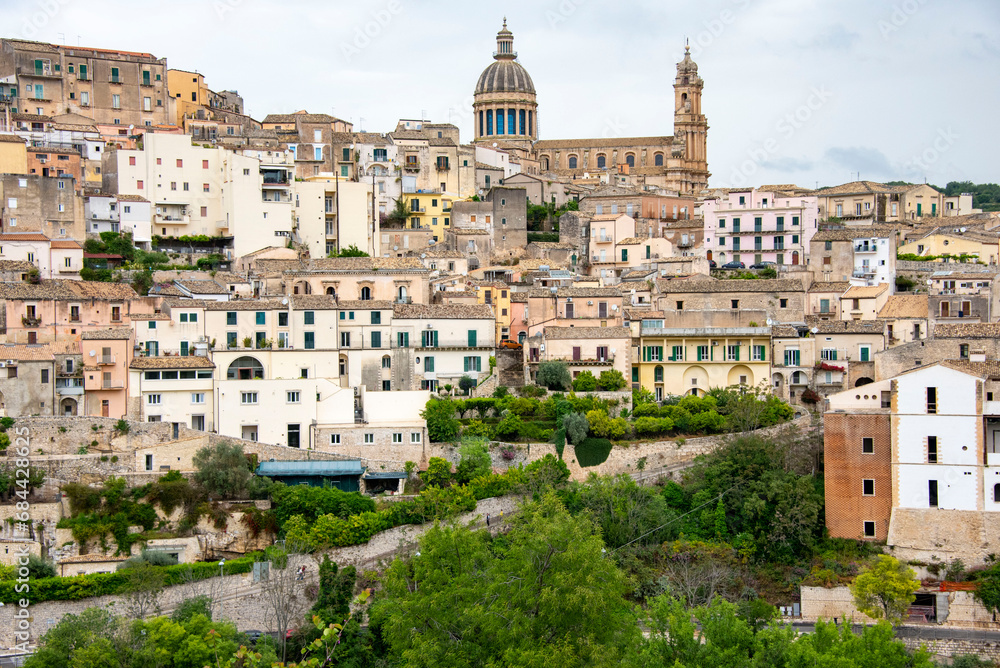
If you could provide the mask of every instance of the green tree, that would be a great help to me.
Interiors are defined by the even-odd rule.
[[[476,380],[466,374],[460,378],[459,383],[459,387],[465,395],[468,395],[471,390],[475,388],[477,384]]]
[[[177,606],[171,615],[171,619],[182,624],[196,615],[202,615],[211,620],[213,603],[211,597],[207,595],[199,595],[185,599]]]
[[[603,543],[589,518],[570,515],[551,491],[538,502],[528,503],[511,520],[511,530],[493,550],[488,532],[440,526],[433,527],[420,539],[419,556],[394,562],[383,578],[383,590],[370,615],[381,626],[385,641],[402,665],[418,668],[437,666],[558,666],[611,665],[634,644],[642,641],[640,631],[625,595],[631,589],[628,580],[611,559],[602,554]]]
[[[536,373],[536,383],[553,391],[561,391],[570,389],[572,385],[572,381],[568,367],[564,362],[558,361],[547,361],[540,364]]]
[[[460,461],[456,468],[455,478],[458,483],[465,484],[477,477],[487,475],[492,472],[492,463],[488,448],[483,439],[473,438],[465,438],[459,448]]]
[[[598,380],[589,370],[586,370],[577,375],[577,376],[572,382],[572,387],[574,391],[581,392],[589,392],[597,390]]]
[[[618,369],[604,369],[601,373],[597,381],[597,385],[601,390],[608,391],[615,391],[623,388],[627,385],[623,374]]]
[[[885,619],[894,624],[902,620],[906,615],[908,609],[915,599],[915,594],[920,584],[913,569],[890,555],[879,555],[876,563],[859,574],[850,587],[857,609],[873,619]]]
[[[360,250],[355,244],[351,244],[350,246],[340,249],[339,253],[335,251],[331,252],[327,257],[339,257],[343,258],[350,257],[370,257],[368,253]]]
[[[495,431],[498,438],[509,440],[514,440],[519,437],[524,425],[520,417],[514,411],[505,411],[500,421],[496,426]]]
[[[427,421],[428,434],[432,442],[453,442],[458,435],[461,423],[455,416],[456,408],[454,402],[449,399],[441,399],[431,398],[425,406],[420,415]]]
[[[601,535],[609,548],[618,548],[635,541],[641,545],[659,545],[676,534],[673,528],[661,528],[677,516],[654,487],[641,486],[628,475],[612,476],[591,476],[585,484],[575,484],[566,496],[568,509],[572,512],[588,511],[601,530]]]
[[[562,426],[565,431],[566,437],[574,446],[577,445],[585,439],[589,430],[589,423],[587,419],[582,413],[567,413],[562,418]]]
[[[451,464],[446,459],[438,457],[430,457],[427,470],[419,475],[427,487],[445,487],[451,483],[452,479]]]
[[[254,477],[241,445],[221,442],[201,449],[195,454],[193,461],[196,469],[194,481],[215,498],[230,499],[247,498]]]
[[[975,598],[981,602],[988,610],[995,614],[1000,611],[1000,562],[995,561],[988,568],[978,574],[977,581],[977,586],[975,592]]]

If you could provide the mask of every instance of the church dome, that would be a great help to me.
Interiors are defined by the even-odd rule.
[[[519,92],[534,95],[536,92],[531,78],[525,68],[514,60],[504,59],[490,64],[482,73],[476,85],[475,94],[502,92]]]
[[[505,18],[503,26],[497,35],[497,50],[494,54],[495,62],[491,64],[483,71],[478,80],[475,90],[475,94],[494,93],[523,93],[532,95],[536,93],[532,80],[525,68],[516,61],[517,54],[513,49],[513,35],[507,28]]]

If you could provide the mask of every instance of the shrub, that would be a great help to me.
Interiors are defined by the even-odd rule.
[[[471,377],[465,374],[459,381],[459,387],[464,394],[468,395],[470,391],[477,386],[476,381]]]
[[[458,483],[465,484],[477,477],[489,474],[492,470],[492,464],[488,449],[481,440],[468,440],[461,445],[459,449],[460,460],[455,473],[455,478]]]
[[[113,429],[114,431],[124,435],[128,434],[130,431],[130,425],[128,421],[124,419],[119,419],[116,423]]]
[[[241,445],[236,444],[218,443],[216,445],[202,448],[195,454],[193,462],[197,470],[194,476],[195,482],[216,498],[231,499],[246,498],[251,487],[251,480],[254,476],[249,467],[248,462]]]
[[[439,399],[431,398],[425,406],[420,415],[427,421],[428,434],[432,442],[452,442],[458,435],[460,423],[455,417],[456,409],[455,403],[448,399]]]
[[[576,457],[577,461],[581,467],[590,467],[597,466],[605,462],[610,453],[613,446],[609,440],[602,438],[595,438],[591,437],[583,440],[580,444],[575,447]]]
[[[29,554],[27,566],[29,573],[29,578],[33,580],[56,577],[57,573],[54,563],[37,555]]]
[[[501,399],[509,395],[509,388],[505,386],[497,386],[494,390],[492,395],[494,398]]]
[[[608,391],[613,391],[621,389],[626,386],[626,381],[621,371],[614,369],[607,369],[602,371],[597,381],[597,385],[601,390]]]
[[[598,380],[589,370],[585,370],[578,375],[572,382],[572,390],[579,392],[589,392],[597,390]]]
[[[445,459],[438,457],[431,457],[429,461],[427,470],[421,473],[420,476],[424,483],[429,487],[444,487],[450,484],[452,479],[451,464]]]
[[[479,420],[472,420],[462,431],[462,435],[489,439],[493,439],[493,430],[491,426]]]
[[[556,391],[566,390],[570,389],[572,385],[572,381],[568,367],[565,363],[558,361],[547,361],[540,364],[536,373],[536,383],[551,390]]]
[[[579,413],[570,413],[562,417],[562,427],[566,438],[574,445],[580,443],[587,435],[589,427],[588,419],[583,415]]]
[[[596,409],[586,412],[586,418],[590,426],[590,431],[596,436],[614,439],[620,439],[627,435],[630,431],[629,423],[623,418],[610,418],[606,412]]]
[[[507,411],[504,415],[500,422],[496,425],[496,433],[497,437],[507,440],[512,440],[520,436],[523,427],[523,423],[519,416],[511,411]]]
[[[314,487],[302,485],[291,485],[275,484],[271,491],[273,509],[279,528],[282,528],[291,517],[298,515],[310,520],[329,514],[345,518],[355,514],[374,511],[376,507],[374,501],[356,492],[346,492],[334,487]]]
[[[519,388],[518,393],[523,397],[540,397],[547,394],[547,390],[543,387],[536,385],[526,385]]]
[[[206,595],[200,595],[182,600],[177,606],[171,615],[171,619],[180,623],[184,623],[192,618],[196,615],[203,615],[210,620],[212,619],[212,612],[213,602],[211,597]]]

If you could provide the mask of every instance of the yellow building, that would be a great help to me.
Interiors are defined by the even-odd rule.
[[[1000,240],[995,232],[987,230],[955,227],[950,224],[948,227],[936,228],[925,235],[908,242],[897,249],[898,254],[912,254],[920,256],[941,256],[945,255],[958,256],[967,255],[989,264],[995,264],[1000,258],[998,247]]]
[[[505,283],[486,283],[476,286],[477,298],[477,303],[493,306],[496,324],[496,343],[510,338],[512,318],[510,291]]]
[[[444,232],[450,228],[451,222],[452,199],[437,191],[425,191],[414,193],[404,193],[402,197],[406,203],[408,219],[408,227],[412,229],[426,228],[432,231],[432,236],[439,241],[444,241]]]
[[[633,354],[632,379],[633,387],[640,386],[653,392],[659,401],[670,395],[689,395],[702,396],[711,388],[737,385],[756,386],[770,377],[770,327],[733,327],[669,328],[663,326],[663,320],[648,319],[633,325]]]
[[[10,134],[0,134],[0,174],[27,174],[27,158],[26,145],[24,139],[16,135]]]
[[[185,127],[185,119],[193,118],[198,111],[206,108],[209,102],[209,90],[201,73],[170,69],[167,73],[168,89],[172,98],[172,108],[174,116],[174,124],[181,127]]]

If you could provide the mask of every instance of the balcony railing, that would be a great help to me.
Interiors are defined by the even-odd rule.
[[[123,82],[123,77],[121,76],[110,76],[109,79],[109,83],[118,84],[122,84]]]
[[[116,362],[116,357],[113,355],[99,355],[96,362],[99,365],[114,365]]]
[[[22,321],[23,326],[28,327],[38,327],[41,323],[41,319],[37,317],[23,316]]]
[[[419,171],[420,167],[419,163],[411,163],[409,162],[404,164],[403,169],[406,171]]]

